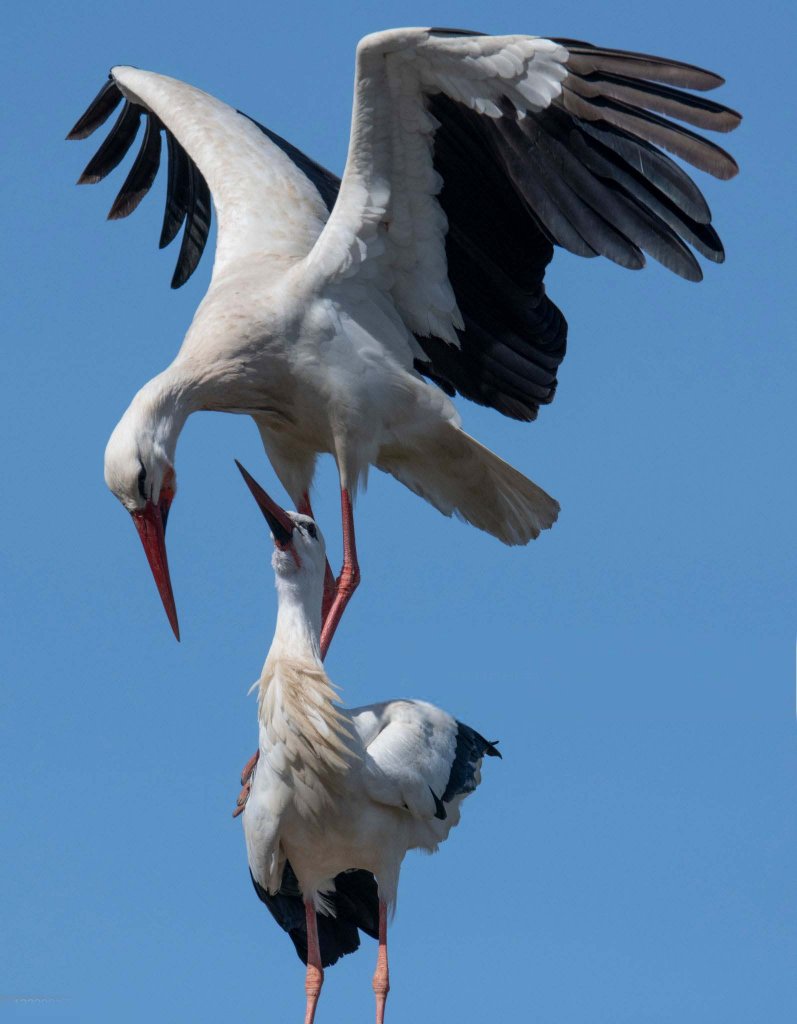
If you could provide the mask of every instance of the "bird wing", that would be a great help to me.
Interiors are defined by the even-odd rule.
[[[566,339],[566,322],[545,294],[543,276],[556,244],[582,256],[603,255],[628,268],[642,268],[646,252],[682,277],[699,281],[702,272],[690,248],[719,263],[724,255],[704,198],[690,178],[659,146],[718,178],[731,178],[739,169],[726,151],[668,118],[710,130],[730,131],[741,121],[734,111],[683,90],[709,90],[722,83],[720,76],[683,63],[571,41],[524,36],[493,37],[453,30],[407,29],[369,35],[358,45],[350,147],[339,199],[307,262],[329,280],[362,277],[390,293],[406,324],[416,334],[429,360],[417,360],[417,368],[442,386],[516,418],[533,419],[540,405],[552,400]]]
[[[273,892],[278,891],[284,866],[284,853],[281,847],[280,836],[284,816],[292,798],[292,790],[283,773],[275,769],[270,758],[261,756],[256,766],[251,790],[243,812],[243,822],[248,861],[253,878],[264,888]]]
[[[142,146],[109,212],[109,219],[120,219],[132,213],[153,184],[161,163],[163,132],[168,155],[166,203],[159,247],[167,246],[184,229],[172,287],[180,287],[193,273],[205,247],[210,229],[212,196],[219,223],[213,274],[250,253],[261,253],[298,259],[308,254],[322,229],[334,200],[337,179],[274,133],[215,98],[187,84],[159,74],[122,66],[113,68],[107,82],[66,138],[83,140],[104,123],[121,102],[123,107],[112,129],[80,177],[79,183],[97,183],[117,167],[135,142],[142,119],[145,123]]]
[[[364,777],[366,791],[369,797],[379,803],[406,809],[415,817],[423,819],[447,818],[443,798],[451,799],[453,793],[451,782],[457,760],[458,723],[452,716],[432,705],[420,701],[398,700],[353,710],[352,720],[366,750]]]

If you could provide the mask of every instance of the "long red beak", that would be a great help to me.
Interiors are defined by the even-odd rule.
[[[266,520],[272,533],[276,546],[284,550],[291,545],[295,524],[286,513],[264,490],[240,463],[235,459],[236,464]]]
[[[142,542],[146,556],[165,610],[176,639],[180,640],[179,625],[169,572],[165,540],[165,528],[172,496],[169,492],[162,494],[157,505],[150,500],[143,509],[132,512],[132,517]]]

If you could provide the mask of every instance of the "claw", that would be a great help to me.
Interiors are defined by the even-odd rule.
[[[235,818],[243,812],[251,790],[251,784],[246,781],[236,801],[236,807],[232,813],[232,817]]]
[[[257,751],[247,762],[242,771],[241,778],[241,785],[245,787],[251,779],[256,764],[259,758],[259,751]]]

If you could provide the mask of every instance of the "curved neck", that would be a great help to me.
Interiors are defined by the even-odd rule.
[[[171,366],[145,384],[134,397],[123,418],[133,429],[137,437],[147,436],[153,445],[163,450],[169,461],[173,463],[177,441],[188,416],[200,406],[192,381],[179,367]]]

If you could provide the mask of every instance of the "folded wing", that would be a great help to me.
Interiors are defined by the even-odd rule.
[[[379,803],[406,809],[416,818],[446,820],[448,812],[446,804],[473,791],[479,783],[479,769],[483,755],[500,756],[495,746],[475,731],[433,705],[421,701],[399,700],[352,710],[352,720],[366,748],[365,786],[369,796]]]

